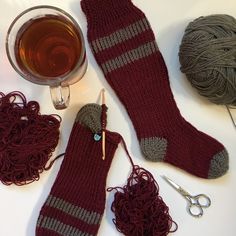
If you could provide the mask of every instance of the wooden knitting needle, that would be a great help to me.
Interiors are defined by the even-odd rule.
[[[105,127],[102,127],[102,159],[105,160],[105,140],[106,142],[105,138],[106,140],[105,133]],[[105,105],[105,89],[102,89],[102,105],[106,106]],[[104,121],[102,121],[102,126],[104,126]],[[104,107],[102,111],[103,112],[105,112]]]

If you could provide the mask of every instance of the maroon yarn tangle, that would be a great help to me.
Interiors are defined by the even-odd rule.
[[[116,215],[113,221],[118,231],[122,233],[126,236],[165,236],[172,232],[176,231],[178,227],[169,214],[169,209],[159,194],[159,186],[150,172],[136,165],[134,165],[130,155],[129,154],[126,146],[124,140],[122,140],[125,149],[133,167],[133,170],[127,181],[127,183],[124,187],[120,187],[108,188],[108,191],[116,190],[114,196],[114,200],[111,206],[111,210]]]
[[[157,183],[150,172],[138,166],[134,166],[133,171],[127,181],[127,185],[122,188],[118,187],[113,188],[109,188],[108,191],[116,190],[111,208],[115,215],[115,219],[113,221],[118,231],[122,233],[127,236],[165,236],[169,233],[177,230],[177,224],[174,222],[169,214],[169,210],[167,206],[163,200],[159,195],[159,187]],[[175,227],[172,231],[173,223]]]
[[[59,137],[59,130],[61,119],[58,115],[40,115],[40,107],[37,101],[33,101],[27,102],[25,96],[21,92],[15,91],[6,95],[0,92],[0,180],[3,184],[8,185],[14,184],[19,186],[27,184],[39,179],[41,173],[52,166],[46,167],[46,166],[50,158],[58,143]]]

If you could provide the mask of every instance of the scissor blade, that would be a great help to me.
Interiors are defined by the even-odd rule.
[[[162,175],[162,178],[165,180],[173,187],[178,191],[182,188],[181,187],[170,179],[164,175]]]

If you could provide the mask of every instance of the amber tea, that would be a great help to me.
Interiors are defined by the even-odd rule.
[[[83,34],[78,24],[72,16],[63,10],[54,6],[42,5],[27,9],[18,15],[9,26],[6,39],[6,51],[9,61],[17,73],[23,78],[33,83],[49,86],[52,101],[56,109],[63,109],[68,107],[70,98],[70,90],[69,86],[81,80],[85,73],[88,65]]]
[[[15,46],[15,53],[16,61],[21,70],[28,74],[39,75],[47,78],[48,79],[53,79],[53,77],[63,76],[71,72],[76,65],[81,55],[81,50],[82,44],[80,34],[72,23],[68,20],[60,16],[52,15],[47,15],[40,17],[38,17],[27,22],[20,28],[16,37]]]

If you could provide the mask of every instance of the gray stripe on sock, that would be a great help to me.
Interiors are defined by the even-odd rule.
[[[102,219],[103,218],[99,216],[101,215],[97,213],[96,214],[95,222],[98,224],[100,224]]]
[[[40,215],[41,218],[43,218],[42,224],[41,224],[40,228],[42,228],[53,231],[60,235],[64,236],[68,235],[73,236],[94,236],[90,234],[85,232],[81,231],[78,229],[70,225],[64,224],[64,223],[57,220],[53,218],[48,217]]]
[[[76,230],[77,229],[72,227],[72,231],[71,235],[74,235],[76,231]]]
[[[84,209],[80,207],[79,207],[76,213],[78,219],[79,218],[84,220]]]
[[[71,235],[73,230],[73,227],[71,226],[69,226],[68,235]]]
[[[91,218],[92,223],[93,222],[97,222],[98,223],[96,220],[97,214],[96,212]]]
[[[55,204],[50,206],[57,206],[57,209],[59,209],[60,199],[58,198],[56,198],[54,203]]]
[[[144,18],[140,21],[139,27],[140,26],[143,32],[144,31],[146,30],[146,28],[143,22],[147,20]],[[149,25],[149,23],[147,24]],[[149,27],[149,28],[150,28],[151,27]]]
[[[64,224],[60,224],[62,225],[61,229],[61,233],[62,235],[66,235],[65,232],[66,226],[68,225]]]
[[[56,231],[57,229],[57,228],[59,225],[57,221],[54,221],[52,225],[52,229],[53,227]]]
[[[52,200],[52,196],[50,194],[46,200],[46,205],[48,205]]]
[[[53,222],[54,221],[50,220],[46,223],[48,223],[48,227],[51,228],[53,224]]]
[[[142,21],[144,25],[145,28],[148,29],[150,28],[149,22],[145,19],[147,18],[143,18]]]
[[[67,225],[64,233],[66,235],[70,235],[69,232],[71,230],[71,226],[69,225]]]
[[[107,68],[105,64],[101,64],[102,71],[103,71],[105,75],[109,73],[108,72]]]
[[[72,215],[76,216],[77,208],[78,207],[74,206],[72,213],[71,211],[71,215]]]
[[[63,223],[58,221],[57,224],[57,228],[56,226],[57,232],[59,232],[61,235],[61,230],[63,226]],[[46,225],[45,228],[51,229],[52,228],[48,228]],[[51,218],[50,219],[51,221]],[[52,220],[53,220],[53,219],[52,218]]]
[[[97,53],[104,50],[112,47],[116,45],[132,38],[150,29],[150,27],[148,22],[146,18],[144,18],[142,19],[137,21],[124,28],[118,30],[114,32],[107,36],[96,39],[91,42],[94,52]]]
[[[40,215],[37,222],[37,226],[40,226],[41,222],[43,218],[43,217],[44,216]]]
[[[98,213],[93,211],[89,211],[81,207],[79,207],[70,203],[65,201],[65,200],[49,195],[49,196],[46,202],[46,205],[51,206],[49,207],[55,208],[69,215],[85,222],[88,224],[99,224],[100,221],[102,217],[101,214]]]
[[[126,52],[115,58],[107,61],[101,65],[101,66],[103,70],[104,74],[106,74],[117,69],[122,67],[130,63],[135,61],[146,57],[158,51],[158,48],[155,41],[153,41],[142,45],[137,48],[131,50]]]
[[[68,235],[67,232],[68,232],[68,228],[71,226],[69,225],[64,224],[63,230],[62,231],[63,235]]]

